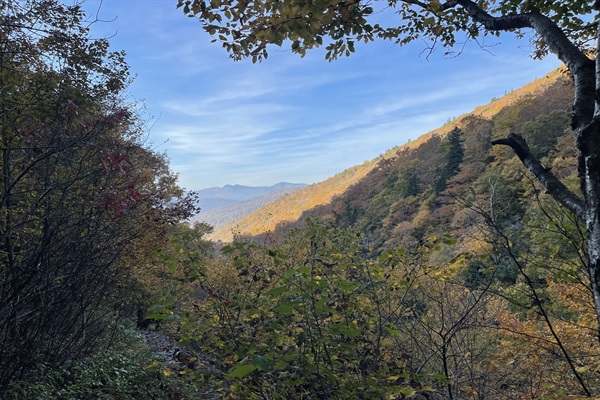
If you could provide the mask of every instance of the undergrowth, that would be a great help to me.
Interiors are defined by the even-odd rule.
[[[13,381],[2,395],[2,399],[11,400],[34,399],[72,399],[85,400],[89,399],[140,400],[150,399],[154,400],[195,399],[193,387],[173,375],[165,374],[159,367],[160,363],[155,362],[155,356],[138,337],[133,327],[121,324],[103,338],[105,342],[104,351],[100,351],[84,359],[72,362],[59,368],[38,367],[25,379]]]

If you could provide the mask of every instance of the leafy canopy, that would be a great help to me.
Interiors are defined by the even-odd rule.
[[[570,41],[580,48],[587,48],[594,35],[594,26],[591,22],[592,7],[589,1],[509,0],[500,1],[484,0],[473,1],[469,0],[391,0],[384,1],[336,0],[285,0],[281,1],[259,0],[178,0],[178,7],[182,7],[185,14],[200,19],[206,31],[220,41],[233,59],[251,58],[253,62],[260,61],[268,57],[267,44],[274,44],[281,47],[287,40],[291,45],[291,50],[303,57],[309,49],[326,45],[326,59],[333,60],[343,55],[349,56],[355,49],[355,43],[361,41],[367,43],[376,39],[386,39],[402,45],[419,38],[428,40],[432,49],[437,45],[452,47],[459,41],[475,39],[490,33],[497,35],[500,30],[509,30],[523,36],[515,16],[545,15],[566,34]],[[488,25],[486,29],[472,18],[474,7],[491,17],[506,17],[505,23],[493,28]],[[533,41],[536,57],[543,57],[548,53],[547,44],[539,37],[535,37]]]

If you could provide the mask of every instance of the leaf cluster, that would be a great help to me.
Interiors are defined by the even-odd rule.
[[[372,2],[329,0],[281,1],[276,2],[241,0],[178,0],[177,4],[188,17],[199,18],[205,30],[219,41],[233,59],[251,58],[253,63],[268,58],[267,46],[272,44],[281,47],[286,41],[294,53],[304,56],[308,50],[322,46],[326,48],[325,58],[331,60],[354,53],[357,43],[373,41],[377,39],[390,40],[401,46],[417,39],[425,39],[431,52],[438,44],[448,49],[447,55],[457,43],[469,40],[479,41],[480,37],[491,34],[498,35],[501,30],[514,31],[520,38],[524,35],[518,23],[512,24],[511,20],[515,15],[526,16],[534,13],[547,16],[578,47],[584,49],[589,47],[595,36],[591,15],[592,9],[588,1],[552,2],[543,0],[517,1],[513,0],[453,1],[427,0],[423,1],[395,0]],[[487,28],[473,19],[472,7],[476,7],[490,17],[505,17],[506,23],[495,29]],[[547,45],[541,37],[535,36],[532,42],[535,48],[534,57],[544,57],[548,51]]]

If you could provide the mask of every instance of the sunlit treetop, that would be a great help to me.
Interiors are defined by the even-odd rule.
[[[540,34],[541,30],[554,30],[580,50],[588,49],[595,36],[595,28],[592,2],[581,0],[527,0],[523,1],[511,0],[500,1],[480,0],[396,0],[380,1],[348,0],[178,0],[178,7],[182,7],[186,15],[199,18],[207,32],[218,40],[234,59],[251,58],[254,63],[268,57],[267,47],[270,43],[280,47],[289,42],[292,51],[304,57],[308,49],[326,45],[326,59],[332,60],[344,55],[349,56],[355,49],[355,42],[368,42],[378,39],[391,40],[398,44],[405,44],[417,39],[424,39],[430,43],[430,48],[441,46],[448,48],[455,46],[457,41],[476,40],[485,35],[498,35],[502,31],[510,31],[521,37],[527,29],[533,29],[535,34],[533,40],[534,57],[543,57],[548,53],[550,41],[547,34]],[[386,26],[380,21],[389,21]]]

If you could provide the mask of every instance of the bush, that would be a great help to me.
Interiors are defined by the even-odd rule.
[[[71,363],[60,368],[38,367],[28,379],[11,382],[1,398],[8,400],[35,399],[103,399],[130,400],[190,399],[196,398],[192,387],[161,369],[154,356],[136,334],[135,330],[129,327],[119,326],[102,338],[106,344],[115,343],[112,347],[79,361]]]

